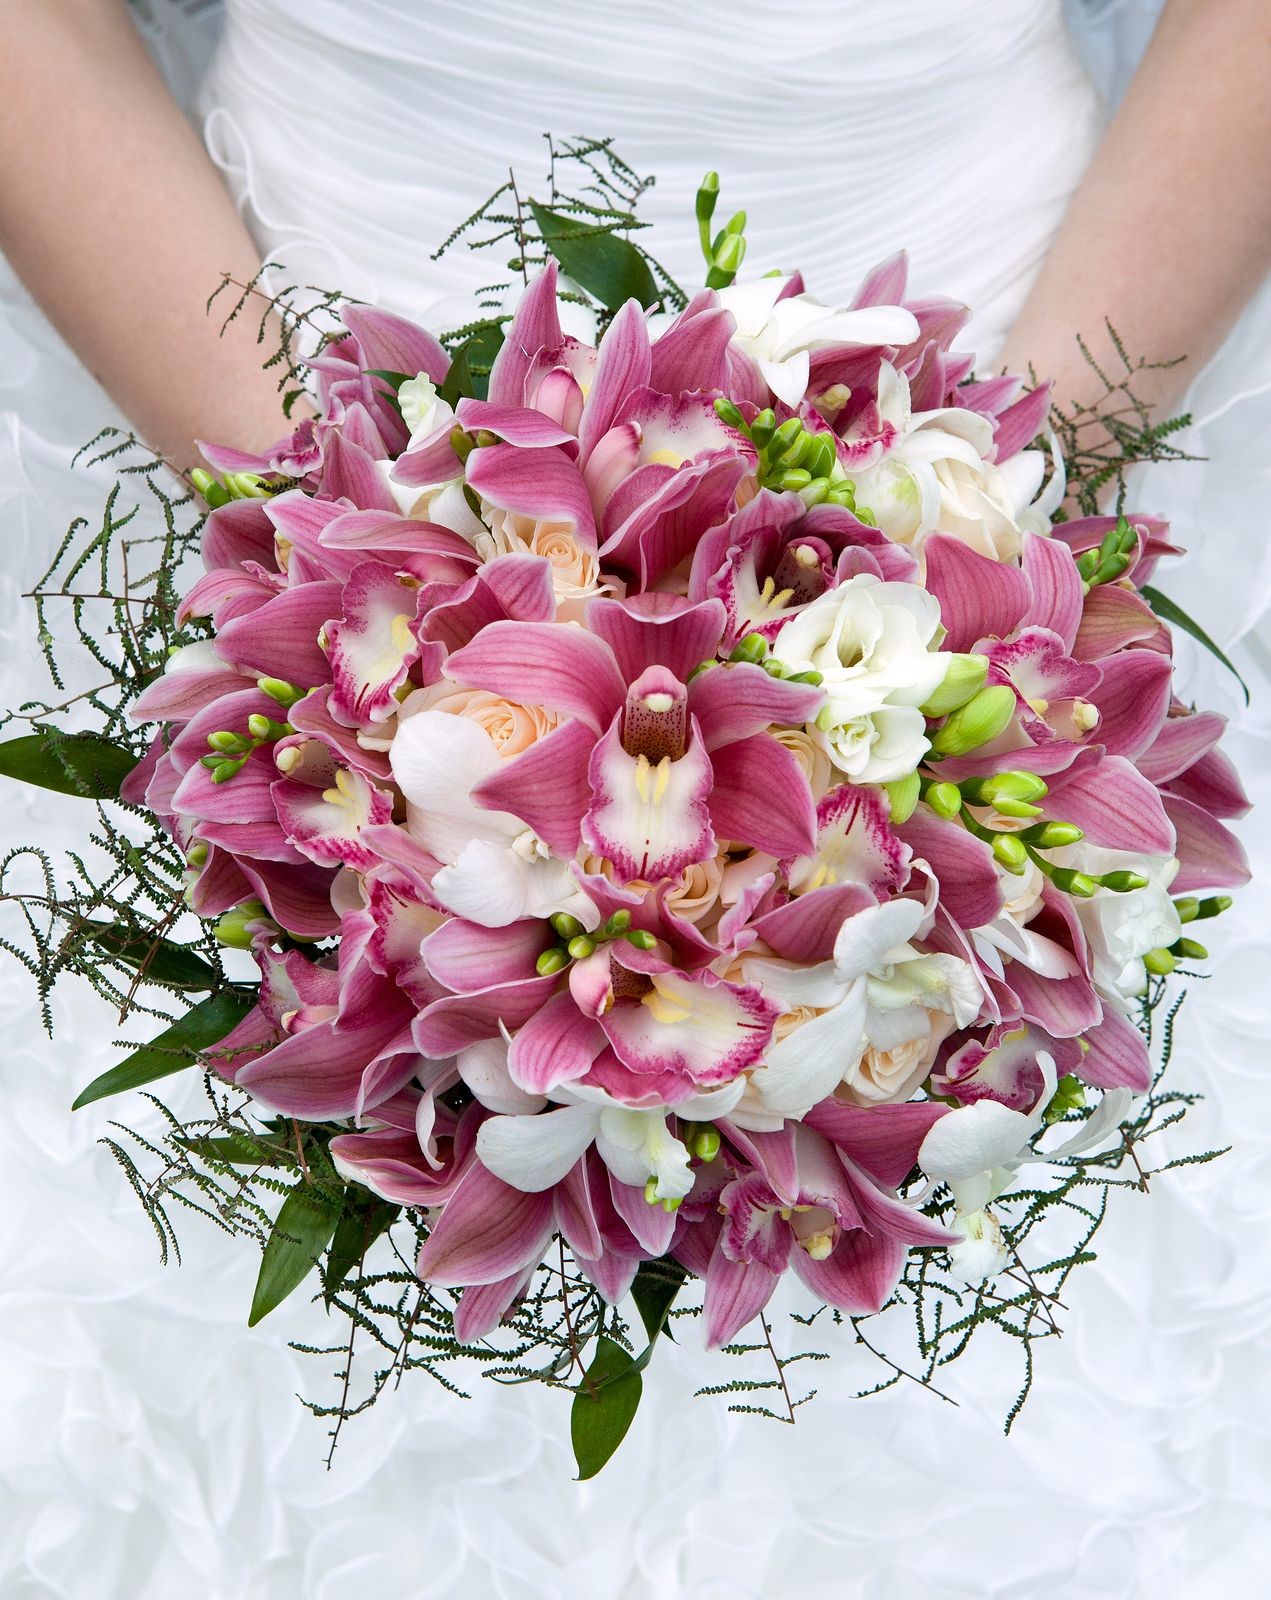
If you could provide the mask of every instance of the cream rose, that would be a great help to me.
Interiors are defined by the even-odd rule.
[[[618,581],[602,577],[597,555],[579,542],[569,522],[558,518],[538,519],[483,505],[484,528],[469,540],[486,563],[508,553],[526,553],[543,557],[549,562],[559,622],[582,622],[586,602],[600,594],[622,595],[623,587]]]
[[[459,688],[447,682],[414,691],[403,704],[398,714],[399,725],[424,710],[442,711],[467,718],[477,723],[489,737],[499,756],[506,760],[520,754],[560,725],[560,715],[548,709],[520,704],[487,691]]]

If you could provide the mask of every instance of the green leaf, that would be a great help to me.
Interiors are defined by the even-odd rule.
[[[294,1152],[281,1148],[275,1149],[267,1139],[258,1140],[243,1133],[232,1133],[226,1136],[200,1136],[180,1137],[177,1142],[185,1149],[201,1158],[239,1166],[287,1165],[296,1167],[297,1160]]]
[[[389,370],[375,369],[367,369],[367,374],[381,379],[388,384],[395,394],[405,382],[412,381],[412,375]]]
[[[1230,659],[1200,625],[1167,596],[1152,586],[1143,585],[1139,592],[1159,618],[1173,626],[1180,628],[1194,638],[1231,672],[1241,687],[1246,705],[1250,702],[1250,692],[1246,683]]]
[[[209,963],[189,949],[162,938],[155,938],[144,930],[121,923],[107,924],[90,922],[79,927],[75,932],[99,945],[117,959],[139,970],[147,980],[162,985],[193,990],[211,990],[218,981],[218,974]]]
[[[504,341],[504,326],[502,321],[491,320],[478,326],[453,353],[447,375],[438,392],[440,398],[453,407],[464,397],[483,399],[487,397],[490,370]]]
[[[346,1204],[335,1231],[324,1275],[324,1295],[328,1304],[373,1243],[391,1226],[400,1213],[400,1206],[383,1201],[373,1195],[356,1198],[358,1191],[352,1185],[346,1192]]]
[[[200,1052],[224,1038],[247,1014],[254,1003],[252,999],[236,991],[226,989],[195,1005],[180,1019],[153,1040],[92,1081],[73,1102],[73,1110],[110,1096],[145,1085],[179,1071],[193,1063]]]
[[[671,1306],[687,1275],[686,1269],[668,1256],[657,1260],[649,1260],[642,1263],[632,1284],[631,1293],[643,1322],[651,1346],[662,1332],[669,1338],[673,1337],[666,1323]]]
[[[265,1248],[248,1320],[248,1326],[254,1326],[293,1292],[316,1266],[337,1225],[339,1206],[335,1200],[306,1182],[301,1182],[289,1191],[284,1200]]]
[[[571,1415],[571,1439],[581,1481],[594,1477],[607,1463],[623,1440],[634,1418],[642,1394],[642,1378],[630,1355],[611,1339],[600,1336],[596,1352],[582,1385],[576,1390]]]
[[[549,210],[531,200],[529,204],[544,243],[566,274],[593,296],[609,311],[617,311],[628,299],[635,298],[646,310],[659,301],[660,295],[647,261],[636,247],[620,235],[577,218]]]
[[[123,781],[138,763],[134,753],[94,734],[67,735],[47,725],[33,733],[0,744],[0,774],[62,793],[97,799],[116,799]]]

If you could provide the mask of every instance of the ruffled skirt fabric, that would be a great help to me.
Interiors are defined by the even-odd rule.
[[[99,1139],[113,1114],[147,1126],[138,1104],[67,1111],[75,1089],[111,1062],[115,1020],[87,990],[58,992],[53,1043],[42,1034],[29,982],[12,960],[0,968],[0,1028],[7,1043],[0,1185],[4,1316],[0,1320],[0,1591],[7,1600],[346,1600],[347,1596],[762,1600],[987,1600],[1197,1600],[1245,1589],[1264,1563],[1271,1475],[1270,1140],[1262,1098],[1270,937],[1254,892],[1213,930],[1223,956],[1183,1009],[1175,1080],[1209,1096],[1171,1143],[1174,1152],[1234,1143],[1223,1161],[1160,1178],[1150,1199],[1118,1195],[1095,1263],[1073,1280],[1064,1340],[1042,1348],[1038,1386],[1009,1439],[999,1427],[1015,1388],[991,1336],[940,1380],[956,1408],[908,1383],[867,1402],[847,1398],[871,1370],[840,1335],[833,1363],[792,1369],[821,1392],[794,1428],[737,1416],[692,1391],[722,1375],[684,1338],[660,1351],[633,1434],[598,1482],[573,1484],[564,1396],[482,1384],[462,1403],[418,1375],[345,1431],[332,1474],[321,1468],[327,1439],[292,1396],[335,1391],[327,1366],[286,1348],[341,1333],[297,1295],[254,1332],[245,1327],[255,1256],[191,1219],[181,1269],[160,1269],[151,1233]],[[342,288],[432,321],[461,320],[498,258],[428,251],[500,181],[508,161],[535,175],[541,129],[613,133],[624,157],[660,180],[643,208],[671,271],[692,275],[691,190],[707,165],[722,171],[726,204],[750,207],[755,270],[800,264],[824,299],[840,296],[875,259],[907,244],[918,290],[959,294],[978,308],[969,343],[988,355],[1010,322],[1097,136],[1101,105],[1051,3],[807,3],[790,17],[756,1],[692,7],[652,0],[638,11],[573,0],[540,9],[492,0],[477,11],[451,0],[230,0],[221,43],[209,62],[211,6],[186,19],[150,0],[170,69],[196,96],[211,148],[283,277]],[[1255,692],[1248,713],[1222,670],[1189,651],[1196,697],[1237,715],[1236,753],[1265,816],[1271,808],[1267,612],[1271,305],[1264,296],[1195,389],[1197,462],[1145,474],[1134,503],[1170,515],[1194,552],[1163,581],[1236,656]],[[8,706],[45,690],[24,598],[72,516],[98,517],[110,470],[71,469],[72,456],[114,413],[8,276],[0,281],[0,508],[7,556],[0,588],[0,697]],[[84,829],[77,802],[0,786],[3,840],[63,849]],[[198,1086],[174,1078],[170,1100],[193,1114]]]

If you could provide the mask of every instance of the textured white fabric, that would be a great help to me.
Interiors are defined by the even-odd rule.
[[[26,978],[7,960],[0,975],[7,1097],[1,1162],[0,1593],[7,1600],[331,1600],[474,1596],[542,1600],[831,1600],[1202,1600],[1250,1590],[1268,1538],[1271,1148],[1262,1096],[1269,936],[1250,895],[1214,932],[1225,958],[1182,1013],[1177,1080],[1211,1093],[1173,1148],[1237,1143],[1222,1163],[1161,1179],[1150,1201],[1124,1196],[1100,1240],[1101,1261],[1075,1276],[1063,1344],[1043,1350],[1038,1388],[1009,1440],[999,1432],[1012,1387],[986,1348],[944,1376],[957,1410],[908,1385],[867,1403],[842,1398],[864,1369],[856,1353],[805,1373],[822,1391],[795,1429],[726,1415],[720,1402],[690,1396],[720,1372],[690,1348],[661,1351],[633,1434],[597,1484],[572,1484],[562,1397],[484,1385],[464,1404],[419,1377],[347,1429],[332,1475],[322,1472],[323,1432],[293,1400],[322,1377],[285,1339],[324,1340],[325,1318],[296,1299],[251,1333],[244,1326],[256,1259],[192,1219],[182,1269],[159,1269],[152,1236],[110,1159],[95,1146],[116,1106],[67,1114],[73,1090],[110,1062],[114,1021],[90,994],[60,993],[55,1044],[42,1037]],[[1007,327],[1097,136],[1100,104],[1065,35],[1058,0],[810,0],[795,8],[650,0],[638,8],[572,0],[532,8],[515,0],[230,0],[224,36],[199,93],[209,140],[261,239],[295,275],[433,318],[460,310],[491,273],[487,258],[427,259],[434,243],[515,165],[534,179],[542,131],[612,133],[627,160],[660,180],[646,207],[671,270],[693,273],[691,191],[707,165],[724,174],[724,206],[750,209],[754,271],[798,264],[831,300],[877,258],[907,244],[916,288],[964,296],[979,312],[971,343],[988,353]],[[22,595],[71,516],[98,510],[106,475],[69,472],[70,456],[113,412],[8,278],[0,287],[0,519],[6,542],[0,601],[0,698],[8,705],[43,687]],[[1256,675],[1264,586],[1231,577],[1227,556],[1261,538],[1268,408],[1239,343],[1214,365],[1199,389],[1208,463],[1149,475],[1135,503],[1174,512],[1199,552],[1168,586],[1198,609]],[[83,826],[76,802],[0,787],[3,839],[60,847]],[[1271,801],[1265,693],[1238,746],[1264,806]],[[1229,683],[1198,662],[1198,694],[1235,710]],[[1268,315],[1263,303],[1244,325],[1247,342]],[[187,70],[203,36],[182,37]]]

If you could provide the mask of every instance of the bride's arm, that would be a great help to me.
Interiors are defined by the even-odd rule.
[[[1054,376],[1059,403],[1093,399],[1101,390],[1075,344],[1074,331],[1081,332],[1098,358],[1116,362],[1103,324],[1106,316],[1132,356],[1155,360],[1186,356],[1184,365],[1148,375],[1135,389],[1165,416],[1226,334],[1271,265],[1271,190],[1267,167],[1271,141],[1271,9],[1265,0],[1169,0],[1145,57],[1075,197],[1000,360],[1004,369]]]
[[[0,0],[0,248],[60,331],[150,444],[182,468],[197,459],[192,440],[202,436],[248,448],[267,445],[287,430],[273,376],[262,372],[257,317],[240,317],[220,339],[221,315],[206,315],[205,302],[227,271],[245,282],[259,267],[258,253],[205,151],[150,60],[121,0]]]

